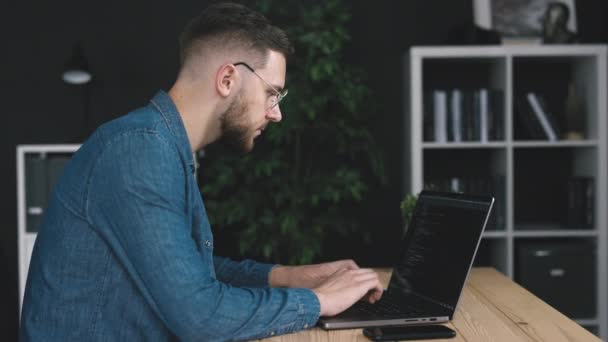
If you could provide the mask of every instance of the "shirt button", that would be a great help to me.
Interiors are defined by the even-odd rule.
[[[207,240],[204,242],[204,243],[206,247],[211,247],[211,241]]]
[[[275,334],[275,332],[273,331],[269,334],[272,336],[276,335]]]
[[[305,329],[308,328],[308,324],[305,324],[304,327]]]

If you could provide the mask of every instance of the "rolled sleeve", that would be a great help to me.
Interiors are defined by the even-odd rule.
[[[224,257],[214,256],[214,264],[218,280],[228,283],[234,286],[247,287],[265,287],[269,286],[269,278],[270,272],[275,265],[275,264],[260,263],[252,260],[245,260],[237,262]]]
[[[298,318],[295,324],[297,329],[306,329],[315,326],[319,318],[320,314],[320,304],[317,297],[312,290],[306,289],[292,289],[297,292],[295,293],[299,300],[298,314]]]
[[[320,309],[320,304],[315,294],[310,289],[298,288],[293,288],[289,289],[272,289],[275,291],[285,292],[291,299],[285,307],[282,315],[277,318],[271,329],[268,329],[261,334],[245,334],[237,338],[238,340],[243,339],[247,340],[252,339],[269,337],[307,329],[314,327],[319,319]]]

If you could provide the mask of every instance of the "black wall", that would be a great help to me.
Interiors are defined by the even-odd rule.
[[[6,3],[0,14],[3,42],[0,54],[0,69],[2,121],[0,136],[3,161],[0,167],[0,180],[2,192],[0,199],[0,271],[4,276],[0,286],[0,336],[5,340],[17,340],[17,266],[15,145],[19,144],[80,142],[94,127],[146,103],[157,89],[168,89],[174,80],[177,69],[177,36],[187,20],[198,13],[207,1],[180,1],[178,5],[159,1],[87,1],[62,0],[51,2],[35,1]],[[398,204],[402,195],[402,177],[403,115],[402,100],[403,86],[402,57],[412,45],[442,44],[453,29],[471,21],[472,6],[470,0],[441,1],[437,0],[379,1],[354,0],[346,2],[353,8],[352,43],[348,50],[347,60],[366,69],[378,108],[373,129],[387,156],[388,186],[374,191],[372,196],[377,204],[370,207],[370,218],[384,223],[373,228],[399,225]],[[61,80],[60,75],[76,41],[81,41],[95,78],[90,87],[90,103],[85,104],[83,89],[67,86]],[[606,26],[607,6],[602,0],[577,2],[579,29],[586,42],[607,42]],[[344,251],[335,254],[366,256],[376,251]],[[388,255],[365,259],[371,263],[384,263]],[[85,130],[83,119],[85,111],[89,113],[91,125]]]

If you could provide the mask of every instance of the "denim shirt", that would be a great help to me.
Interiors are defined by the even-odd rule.
[[[237,262],[213,255],[213,237],[200,193],[193,174],[194,162],[190,145],[179,113],[168,95],[160,90],[147,106],[101,126],[74,155],[55,187],[33,250],[22,311],[20,336],[22,340],[65,341],[145,341],[192,340],[205,341],[254,339],[296,331],[313,326],[318,319],[320,309],[317,297],[310,289],[271,288],[268,284],[269,272],[274,265],[258,263],[248,260]]]

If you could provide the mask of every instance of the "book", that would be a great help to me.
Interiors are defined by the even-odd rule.
[[[436,142],[444,143],[447,142],[447,96],[446,91],[440,90],[434,90],[433,93],[434,124],[434,137]]]
[[[546,102],[544,97],[539,95],[536,95],[536,97],[542,109],[543,109],[547,119],[549,123],[556,135],[558,139],[562,136],[562,131],[559,124],[558,123],[557,119],[553,113],[553,111],[547,109],[549,108]]]
[[[488,114],[489,110],[488,97],[488,90],[484,88],[479,90],[479,115],[480,137],[480,142],[488,142],[489,138],[489,123]]]
[[[527,101],[520,96],[515,97],[515,105],[516,109],[515,122],[516,126],[514,130],[514,137],[519,140],[532,140],[545,139],[546,137],[545,133],[534,113],[531,113],[531,109]]]
[[[574,176],[569,178],[567,184],[567,201],[566,224],[567,227],[573,229],[592,229],[594,225],[595,201],[594,181],[593,177]]]
[[[558,137],[554,129],[550,123],[545,110],[541,105],[539,100],[534,93],[530,92],[526,96],[529,103],[531,107],[533,112],[540,123],[549,141],[557,141]]]
[[[462,91],[458,89],[454,89],[451,93],[450,103],[451,127],[450,125],[452,139],[451,140],[455,142],[460,142],[463,140],[462,135]]]

